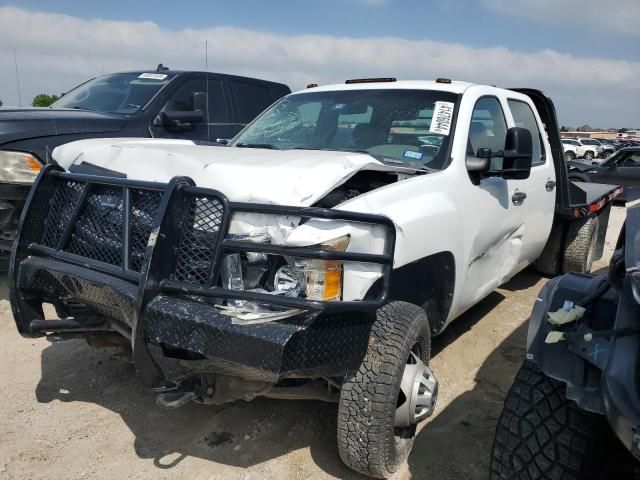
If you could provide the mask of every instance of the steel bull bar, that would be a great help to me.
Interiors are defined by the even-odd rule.
[[[371,313],[387,300],[395,243],[395,227],[388,217],[340,210],[232,202],[216,190],[196,187],[189,177],[175,177],[167,184],[66,172],[56,165],[48,165],[42,170],[29,194],[21,219],[18,237],[13,247],[9,276],[10,301],[17,328],[24,337],[35,337],[50,334],[84,334],[88,332],[115,332],[130,340],[137,372],[141,381],[146,387],[158,392],[174,390],[179,386],[167,378],[149,346],[151,336],[155,342],[160,334],[148,332],[188,329],[189,345],[198,337],[198,353],[216,358],[222,371],[244,375],[242,349],[224,348],[216,342],[236,342],[262,358],[258,371],[267,362],[270,373],[246,374],[277,382],[279,368],[299,375],[322,368],[322,363],[335,363],[327,372],[340,367],[336,362],[353,360],[344,341],[336,342],[337,337],[365,335],[366,340]],[[234,252],[253,252],[316,259],[374,263],[382,266],[382,282],[374,297],[358,301],[319,301],[223,288],[218,280],[221,256]],[[231,218],[238,212],[297,217],[302,221],[313,218],[346,221],[383,227],[386,238],[383,254],[328,251],[316,246],[298,247],[235,240],[228,235]],[[300,309],[307,312],[296,318],[249,326],[231,325],[230,318],[216,313],[212,299],[240,299]],[[304,352],[313,342],[326,342],[325,354],[308,354]],[[53,303],[59,318],[45,319],[43,303]],[[208,334],[193,334],[200,327]],[[272,349],[261,353],[260,348]]]

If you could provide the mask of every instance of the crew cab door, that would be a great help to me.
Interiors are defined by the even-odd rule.
[[[473,304],[513,276],[520,269],[524,229],[524,208],[521,200],[526,180],[505,179],[497,175],[482,178],[464,190],[464,202],[460,207],[464,214],[464,236],[469,245],[464,275],[464,298],[461,302],[463,309]],[[470,119],[460,118],[459,122],[469,122],[466,156],[475,156],[479,149],[489,149],[493,152],[502,151],[505,147],[507,129],[506,100],[493,95],[483,95],[472,99],[474,104]],[[492,158],[491,163],[491,171],[499,171],[502,167],[502,158]],[[469,99],[470,91],[464,95]]]
[[[521,261],[531,263],[539,257],[545,245],[551,230],[555,210],[556,182],[555,171],[551,155],[551,151],[541,122],[532,105],[522,99],[509,98],[507,102],[510,115],[510,126],[521,127],[529,130],[533,141],[532,160],[532,166],[529,178],[523,181],[522,191],[527,196],[523,200],[522,204],[524,216],[524,234],[522,239],[523,245]]]

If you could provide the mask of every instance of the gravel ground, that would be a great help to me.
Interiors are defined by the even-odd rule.
[[[93,349],[78,340],[52,344],[43,339],[27,340],[16,334],[6,291],[6,278],[0,291],[0,382],[3,400],[0,406],[0,478],[5,479],[212,479],[288,479],[363,478],[344,467],[338,458],[335,437],[337,407],[330,404],[259,399],[249,403],[239,402],[218,407],[191,404],[173,412],[156,408],[153,395],[140,387],[131,365],[106,351]],[[527,269],[456,321],[434,341],[432,364],[441,382],[439,401],[435,415],[421,427],[412,455],[396,477],[400,479],[486,479],[494,429],[504,397],[523,358],[527,320],[536,295],[547,280]],[[625,216],[623,207],[616,207],[612,213],[604,257],[593,270],[605,267]]]

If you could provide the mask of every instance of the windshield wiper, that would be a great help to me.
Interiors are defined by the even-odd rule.
[[[245,148],[254,148],[273,149],[278,149],[277,147],[271,144],[261,143],[239,143],[235,144],[236,147]]]

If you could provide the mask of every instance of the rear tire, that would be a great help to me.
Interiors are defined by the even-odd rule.
[[[389,478],[408,457],[414,442],[416,425],[402,428],[395,427],[395,415],[399,400],[400,385],[407,360],[412,350],[427,365],[430,357],[430,331],[426,313],[420,307],[404,302],[393,302],[379,309],[370,333],[368,349],[358,371],[348,375],[342,385],[339,403],[337,437],[339,454],[344,463],[358,472],[377,478]]]
[[[564,252],[562,266],[562,273],[574,272],[585,273],[591,270],[598,237],[599,222],[598,217],[584,217],[572,220],[568,226],[565,239]]]
[[[575,160],[576,156],[574,152],[569,151],[564,154],[565,161],[568,161]]]
[[[566,399],[565,384],[548,377],[532,362],[525,361],[518,373],[508,394],[496,429],[490,467],[490,480],[516,479],[521,480],[539,479],[578,480],[600,478],[602,465],[603,435],[606,431],[603,417],[580,410],[574,402]]]

